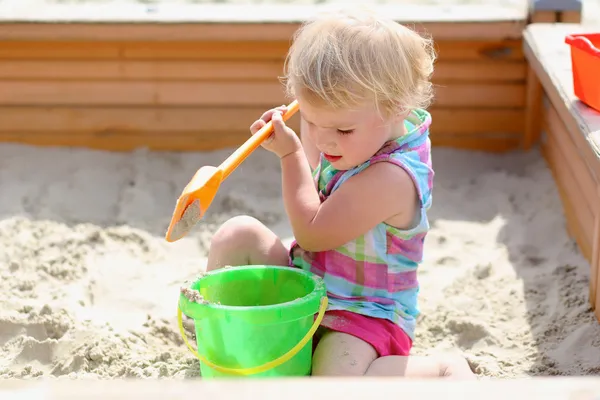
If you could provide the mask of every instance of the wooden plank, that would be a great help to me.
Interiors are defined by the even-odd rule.
[[[581,11],[561,11],[559,15],[559,22],[566,23],[581,23],[582,19],[582,16]]]
[[[527,76],[526,99],[526,121],[523,142],[523,149],[528,150],[539,140],[541,129],[541,109],[542,105],[543,89],[534,71],[530,68],[528,68]]]
[[[596,208],[595,204],[590,205],[585,195],[585,188],[581,186],[582,179],[578,179],[576,174],[581,171],[573,165],[568,157],[568,150],[563,147],[561,141],[558,139],[561,134],[560,127],[551,124],[556,121],[549,119],[545,128],[548,133],[546,145],[549,151],[550,159],[553,164],[551,167],[555,170],[556,180],[565,191],[569,198],[569,202],[573,207],[574,213],[581,235],[577,239],[580,243],[581,247],[585,249],[585,255],[588,260],[591,260],[591,248],[593,237],[593,232],[595,217],[594,211]]]
[[[143,41],[47,41],[0,41],[0,59],[7,60],[169,60],[279,60],[283,61],[290,46],[290,40],[281,41],[184,41],[164,40],[160,42]],[[521,40],[488,40],[476,39],[467,41],[445,40],[436,40],[434,44],[440,61],[482,61],[507,60],[518,61],[524,59]]]
[[[489,62],[442,61],[436,62],[433,78],[433,83],[459,82],[457,81],[468,82],[502,82],[506,81],[523,82],[526,80],[527,63],[518,61],[504,62],[493,61]]]
[[[114,130],[110,130],[102,132],[85,132],[51,131],[20,131],[16,132],[0,131],[0,142],[15,143],[39,146],[54,146],[81,147],[112,151],[129,151],[139,148],[146,148],[159,151],[209,151],[241,145],[248,137],[244,132],[236,131],[155,131],[149,132]],[[432,135],[432,145],[442,147],[449,147],[472,150],[501,153],[517,149],[520,143],[520,137],[516,135],[508,135],[488,138],[483,135],[466,136],[442,135]]]
[[[588,261],[591,260],[591,252],[592,246],[590,238],[590,232],[593,236],[593,225],[594,221],[591,213],[584,200],[579,196],[574,178],[569,169],[563,166],[568,162],[554,140],[549,138],[542,146],[543,153],[555,179],[557,188],[562,202],[569,234],[577,243],[582,254]]]
[[[559,17],[558,13],[555,11],[549,11],[543,10],[545,11],[536,11],[532,13],[530,19],[531,23],[550,23],[557,22]]]
[[[148,81],[39,81],[0,81],[0,105],[23,105],[78,106],[95,105],[114,106],[118,105],[141,106],[155,105],[170,106],[270,106],[286,103],[281,84],[273,82],[250,82]],[[456,84],[436,86],[435,106],[454,108],[468,107],[477,108],[523,107],[525,102],[525,85],[512,83]]]
[[[252,106],[234,109],[227,107],[179,107],[175,108],[153,107],[0,107],[0,132],[25,132],[66,131],[75,135],[108,132],[119,132],[123,133],[132,132],[142,135],[146,134],[151,135],[155,132],[178,132],[197,136],[201,131],[216,132],[238,132],[242,137],[248,134],[250,124],[261,116],[268,108]],[[288,125],[294,129],[299,129],[299,119],[295,116],[288,121]]]
[[[151,60],[143,61],[105,60],[96,61],[32,60],[7,60],[0,63],[0,80],[33,79],[62,80],[129,80],[140,81],[172,80],[176,81],[203,80],[221,80],[236,81],[241,80],[276,81],[278,76],[283,75],[283,60],[250,60],[246,61],[228,60],[167,61],[155,61]],[[508,72],[507,76],[514,76],[518,73],[515,70]]]
[[[66,41],[37,41],[33,42],[15,41],[6,41],[0,42],[0,59],[31,60],[225,60],[284,60],[290,44],[286,41],[264,41],[260,42],[246,41],[209,41],[187,42],[165,40],[161,42],[150,42]]]
[[[585,26],[568,24],[534,24],[528,26],[524,33],[524,46],[526,58],[539,79],[544,89],[566,127],[596,181],[600,180],[600,114],[580,102],[575,96],[573,90],[572,73],[569,47],[564,43],[564,39],[567,34],[585,31]]]
[[[457,41],[452,41],[437,39],[434,43],[438,57],[438,59],[447,61],[452,60],[460,61],[475,60],[479,61],[500,60],[520,60],[524,58],[522,46],[522,42],[518,40],[486,41],[479,40]]]
[[[249,137],[237,131],[200,132],[180,131],[155,131],[149,132],[114,130],[110,130],[102,132],[87,132],[47,131],[19,132],[0,132],[0,142],[15,143],[39,146],[49,146],[82,147],[101,150],[116,151],[130,151],[140,148],[146,148],[158,151],[211,151],[240,145]]]
[[[265,109],[253,107],[236,110],[236,117],[231,119],[232,111],[227,108],[190,108],[186,109],[144,108],[60,108],[9,107],[0,109],[0,142],[10,142],[44,146],[78,146],[117,151],[128,151],[142,146],[157,150],[204,151],[239,145],[248,137],[248,127]],[[515,149],[519,144],[524,119],[523,110],[511,110],[431,109],[433,118],[432,137],[435,145],[499,152]],[[289,122],[290,127],[299,132],[299,118],[293,117]]]
[[[437,108],[431,109],[432,119],[431,131],[433,136],[444,135],[452,135],[457,137],[466,136],[479,136],[485,140],[486,135],[491,136],[498,134],[508,134],[521,137],[524,128],[525,118],[525,114],[523,109],[496,108],[484,109],[468,108],[464,109],[458,108]]]
[[[256,60],[252,61],[220,60],[172,61],[135,61],[113,60],[91,61],[71,60],[6,60],[0,63],[0,79],[6,80],[15,79],[92,80],[267,80],[274,80],[284,72],[282,60]],[[458,81],[469,82],[502,82],[506,81],[525,82],[527,66],[524,61],[494,62],[479,62],[445,61],[436,62],[433,83],[445,83]]]
[[[0,38],[15,40],[35,40],[49,38],[60,40],[82,39],[97,40],[123,40],[127,39],[142,40],[161,40],[166,36],[179,40],[282,40],[289,39],[301,25],[296,23],[256,23],[184,23],[157,25],[156,23],[69,23],[47,23],[36,25],[25,24],[18,23],[0,23]],[[433,37],[456,40],[485,39],[519,39],[526,25],[525,18],[512,21],[489,21],[465,22],[457,20],[450,22],[438,22],[398,21],[420,33],[432,35]]]
[[[106,40],[110,41],[141,40],[161,41],[166,37],[176,40],[207,40],[224,41],[247,40],[254,41],[289,40],[301,25],[293,23],[179,23],[175,24],[139,23],[41,23],[37,25],[17,22],[13,23],[0,23],[0,40]],[[525,18],[516,21],[462,22],[458,20],[451,22],[429,22],[409,21],[403,23],[417,32],[430,35],[435,38],[441,38],[451,40],[475,40],[520,39],[526,25]]]
[[[228,131],[238,131],[243,135],[248,131],[249,125],[265,111],[264,107],[244,107],[233,110],[227,107],[154,108],[150,107],[104,107],[100,108],[88,107],[0,107],[0,132],[20,132],[66,131],[80,133],[118,131],[123,132],[188,132],[194,133],[205,130],[213,132]],[[520,109],[454,109],[434,108],[430,110],[433,118],[432,134],[436,136],[450,134],[457,136],[469,136],[490,133],[506,133],[518,135],[522,134],[524,123],[524,111]],[[298,121],[294,116],[288,125],[298,130]]]
[[[0,104],[11,105],[60,105],[75,106],[98,105],[115,106],[119,105],[140,106],[235,106],[270,106],[286,103],[281,85],[277,83],[253,82],[157,82],[83,81],[0,81]]]
[[[480,151],[494,153],[503,153],[515,150],[519,147],[521,139],[518,135],[514,135],[494,136],[486,137],[486,135],[475,135],[470,137],[447,135],[439,135],[439,136],[432,134],[431,138],[432,146],[439,147],[445,147],[476,151]]]
[[[118,3],[56,4],[51,5],[25,2],[18,5],[0,3],[0,38],[21,40],[26,39],[57,39],[122,40],[129,38],[136,40],[163,40],[166,36],[173,40],[288,40],[301,22],[312,19],[318,14],[340,6],[329,4],[163,4]],[[403,4],[401,8],[393,3],[372,5],[376,11],[395,20],[437,37],[462,39],[485,38],[520,38],[527,19],[527,9],[518,4],[492,5],[451,4],[442,8],[433,4]],[[38,23],[33,25],[26,22]]]
[[[556,110],[553,106],[549,106],[549,108],[544,110],[545,114],[543,118],[548,123],[549,129],[548,133],[552,140],[556,142],[556,146],[564,156],[564,158],[569,161],[559,167],[564,168],[569,168],[578,188],[578,192],[577,196],[584,199],[594,218],[600,214],[600,199],[597,194],[596,189],[598,183],[585,163],[581,155],[572,140],[564,124],[560,119]],[[592,235],[588,238],[591,243]]]
[[[369,397],[375,391],[388,394],[401,393],[404,400],[417,400],[425,398],[440,398],[448,400],[467,400],[474,399],[499,400],[509,398],[556,400],[594,400],[600,389],[600,378],[593,376],[583,377],[532,377],[525,379],[475,379],[471,380],[449,379],[395,379],[388,377],[366,377],[358,379],[349,379],[345,377],[326,377],[317,379],[301,378],[229,379],[34,379],[5,379],[0,382],[0,392],[5,399],[60,400],[127,400],[134,399],[157,400],[173,400],[185,398],[191,393],[198,397],[213,400],[249,399],[260,396],[261,400],[301,400],[334,396],[348,400],[361,400]]]

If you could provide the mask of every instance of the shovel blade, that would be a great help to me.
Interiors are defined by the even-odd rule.
[[[204,215],[206,211],[210,206],[218,190],[223,179],[223,173],[221,169],[211,166],[204,166],[198,170],[192,179],[184,189],[178,200],[169,226],[166,235],[166,240],[172,242],[176,241],[184,237]]]

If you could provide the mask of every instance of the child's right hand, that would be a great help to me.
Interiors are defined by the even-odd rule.
[[[262,147],[276,154],[280,159],[287,155],[302,149],[302,145],[298,136],[291,128],[287,127],[282,118],[283,113],[287,112],[287,106],[283,105],[267,111],[257,120],[250,126],[251,135],[255,134],[270,121],[273,120],[274,132],[262,143]]]

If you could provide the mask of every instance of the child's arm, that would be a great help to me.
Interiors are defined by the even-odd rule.
[[[302,248],[309,251],[323,251],[338,247],[363,234],[378,224],[393,217],[403,225],[408,225],[412,222],[416,209],[417,189],[407,172],[395,165],[385,162],[375,164],[349,179],[322,204],[313,181],[307,159],[303,151],[296,151],[281,158],[283,198],[286,210],[291,223],[295,239]]]
[[[310,166],[312,170],[316,169],[319,163],[320,159],[320,152],[315,145],[311,140],[307,133],[308,130],[306,126],[306,123],[300,115],[301,120],[300,125],[300,134],[302,145]]]

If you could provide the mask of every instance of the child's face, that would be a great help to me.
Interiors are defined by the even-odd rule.
[[[402,117],[397,117],[386,120],[382,119],[375,107],[369,104],[350,110],[335,110],[312,106],[298,98],[301,115],[305,122],[304,129],[318,149],[337,170],[346,170],[354,167],[368,160],[388,141],[397,138],[404,134],[403,130]]]

